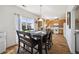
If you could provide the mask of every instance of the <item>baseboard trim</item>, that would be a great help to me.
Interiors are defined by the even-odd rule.
[[[14,45],[7,47],[5,51],[0,54],[5,54],[8,48],[13,47],[18,45],[19,44],[14,44]]]
[[[19,44],[15,44],[6,48],[7,49],[11,47],[17,46]]]

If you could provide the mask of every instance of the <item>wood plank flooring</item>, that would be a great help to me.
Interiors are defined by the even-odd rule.
[[[67,44],[66,39],[62,36],[64,35],[58,34],[53,34],[52,37],[53,46],[48,50],[48,53],[51,54],[69,54],[70,53],[69,48]],[[7,49],[5,54],[16,54],[17,49],[17,45],[13,46],[8,48]]]
[[[53,54],[51,53],[56,54],[69,54],[70,52],[69,48],[67,44],[67,42],[63,35],[59,34],[54,34],[53,36],[52,34],[52,38],[53,46],[52,45],[51,49],[49,49],[49,53],[50,53]]]

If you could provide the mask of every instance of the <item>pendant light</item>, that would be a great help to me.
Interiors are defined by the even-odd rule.
[[[42,16],[42,5],[40,5],[40,17],[38,21],[43,21]]]

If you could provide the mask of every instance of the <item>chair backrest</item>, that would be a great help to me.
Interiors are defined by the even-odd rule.
[[[50,30],[49,35],[50,38],[52,36],[52,32]]]
[[[44,43],[46,43],[49,37],[49,33],[46,33],[46,35],[44,35],[43,40]]]
[[[51,39],[52,35],[52,32],[51,31],[47,31],[48,39]]]
[[[32,43],[31,34],[29,32],[17,31],[18,39],[20,40],[24,40],[28,42]]]

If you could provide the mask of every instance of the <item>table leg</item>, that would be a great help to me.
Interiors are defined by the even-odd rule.
[[[41,38],[38,42],[38,46],[39,54],[42,54],[42,36]]]

